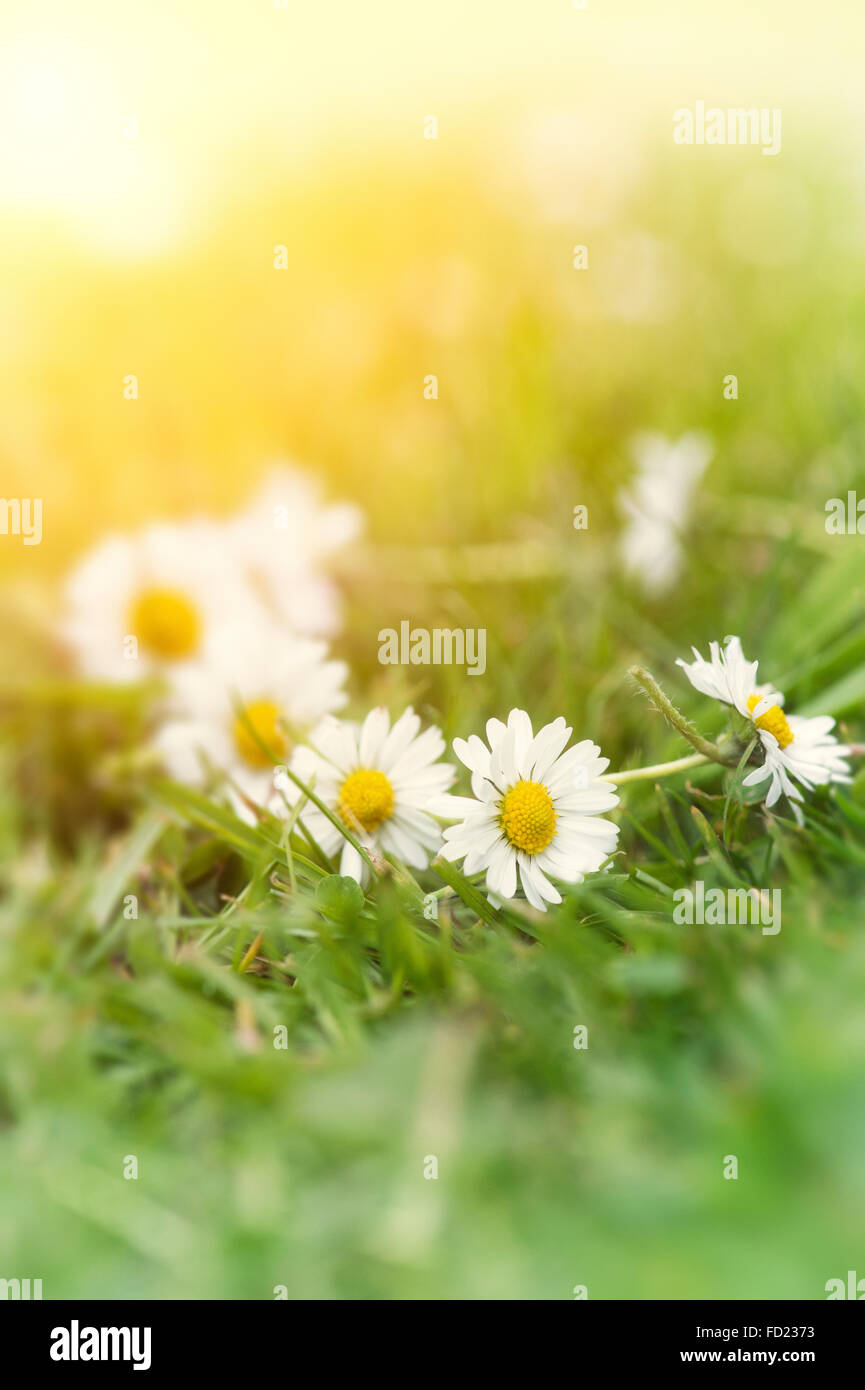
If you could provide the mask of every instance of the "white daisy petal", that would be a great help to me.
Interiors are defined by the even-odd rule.
[[[506,725],[496,718],[491,718],[487,722],[486,729],[487,740],[491,748],[496,744],[500,742],[506,730]]]
[[[526,757],[533,740],[533,732],[531,720],[525,710],[515,709],[510,712],[508,720],[508,728],[513,736],[513,757],[516,768],[522,770]]]
[[[448,793],[443,793],[429,801],[427,808],[432,815],[445,819],[456,819],[467,814],[477,803],[471,798],[458,796]]]
[[[540,900],[555,904],[561,903],[562,899],[561,895],[549,881],[538,863],[537,858],[519,855],[520,874],[523,885],[528,894],[527,884],[531,884],[532,889]]]
[[[422,869],[428,865],[428,856],[417,837],[400,828],[396,821],[392,818],[379,831],[379,842],[382,848],[411,867]]]
[[[340,861],[339,871],[342,876],[350,877],[363,884],[366,866],[359,852],[348,841],[344,841]]]
[[[749,721],[758,738],[764,761],[744,778],[744,786],[753,786],[769,781],[765,804],[771,808],[783,794],[793,803],[802,799],[797,782],[810,791],[816,786],[850,781],[848,750],[831,732],[835,721],[827,715],[808,718],[783,713],[784,696],[770,685],[756,683],[757,662],[748,662],[744,656],[739,637],[728,637],[723,651],[717,642],[710,643],[710,660],[705,662],[696,650],[694,663],[678,662],[695,688],[734,708]]]
[[[317,480],[291,466],[279,465],[270,472],[247,508],[225,527],[225,548],[241,563],[256,591],[261,593],[279,624],[299,633],[332,635],[340,625],[340,597],[326,570],[331,554],[353,540],[362,529],[362,515],[356,507],[344,503],[328,504],[322,501]]]
[[[391,769],[394,779],[406,777],[440,758],[445,749],[445,741],[438,728],[431,726],[415,739],[394,764]]]
[[[501,899],[511,899],[516,891],[516,856],[505,842],[498,842],[492,849],[487,870],[487,886]]]
[[[417,735],[421,726],[420,718],[409,706],[392,727],[385,740],[380,753],[380,766],[384,772],[390,772],[395,764]]]
[[[543,728],[534,739],[527,761],[526,775],[544,783],[547,774],[553,767],[566,745],[573,731],[562,717]]]
[[[571,732],[563,718],[556,719],[532,738],[530,717],[523,711],[513,710],[506,725],[495,718],[487,722],[489,749],[479,740],[454,740],[455,751],[472,770],[473,810],[461,810],[463,821],[444,830],[445,856],[451,860],[464,859],[464,873],[473,874],[485,869],[488,898],[495,904],[511,898],[517,890],[517,869],[525,898],[539,910],[562,899],[546,873],[571,882],[600,867],[615,849],[619,828],[595,814],[618,804],[618,797],[611,785],[596,780],[607,764],[591,740],[585,740],[566,752],[562,751]]]
[[[177,524],[155,524],[127,536],[110,536],[84,557],[67,580],[60,632],[74,654],[78,667],[87,677],[119,683],[136,682],[155,672],[170,686],[178,672],[193,663],[210,662],[268,622],[268,615],[251,585],[237,556],[226,546],[224,527],[201,519]]]
[[[520,878],[522,887],[527,900],[534,909],[542,912],[546,911],[543,895],[540,892],[533,876],[522,860],[520,866]]]
[[[494,844],[500,839],[500,833],[497,831],[485,840],[479,839],[474,842],[469,850],[465,851],[464,873],[469,876],[479,872],[485,867],[489,860],[490,853]]]
[[[359,740],[359,760],[362,767],[374,767],[379,765],[381,752],[390,727],[389,715],[385,708],[377,707],[368,714],[362,725]]]
[[[368,714],[359,730],[354,725],[331,718],[322,721],[309,737],[312,748],[303,745],[294,750],[289,765],[292,771],[315,776],[315,790],[322,803],[373,852],[384,851],[413,868],[426,868],[431,853],[441,852],[448,858],[463,857],[468,846],[458,839],[442,845],[442,831],[435,817],[455,819],[464,812],[464,799],[448,797],[447,789],[455,776],[452,766],[435,762],[444,749],[442,734],[433,726],[419,733],[419,720],[409,708],[392,726],[386,710],[377,708]],[[341,870],[364,884],[369,868],[350,847],[341,849]],[[286,803],[275,800],[269,809],[281,816],[287,815]],[[330,822],[330,836],[340,838],[338,829]],[[319,838],[309,823],[310,833]]]
[[[351,724],[328,716],[312,732],[309,739],[309,744],[330,766],[343,773],[357,766],[359,761],[357,729]]]
[[[342,686],[346,669],[341,663],[329,661],[324,643],[274,633],[268,622],[249,629],[207,663],[187,663],[174,674],[171,707],[177,713],[157,733],[153,745],[170,775],[195,787],[209,778],[214,768],[256,803],[266,803],[275,790],[274,765],[288,761],[295,738],[305,735],[327,710],[338,707],[346,699]],[[308,749],[295,770],[305,780],[326,783],[329,765]],[[285,793],[294,802],[300,793],[293,785]]]

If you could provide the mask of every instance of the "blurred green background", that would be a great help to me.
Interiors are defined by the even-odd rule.
[[[848,739],[862,740],[865,669],[862,538],[826,536],[825,501],[865,487],[861,14],[853,4],[732,6],[564,4],[327,7],[313,15],[267,6],[224,11],[186,0],[134,23],[111,6],[6,8],[0,242],[1,493],[44,498],[43,545],[0,536],[0,1043],[0,1277],[42,1277],[45,1297],[197,1298],[407,1298],[596,1298],[814,1298],[865,1260],[865,944],[862,929],[865,787],[814,801],[804,829],[724,800],[716,773],[628,789],[614,874],[575,891],[530,934],[453,906],[433,925],[395,884],[355,921],[335,919],[309,889],[288,900],[258,890],[215,938],[181,924],[255,876],[255,850],[162,806],[135,754],[153,716],[144,693],[89,690],[75,680],[55,635],[63,572],[105,530],[239,506],[271,458],[302,459],[368,514],[368,545],[342,562],[347,621],[335,650],[351,664],[352,712],[410,701],[453,738],[520,704],[538,724],[562,714],[621,768],[685,753],[626,680],[630,663],[647,664],[709,733],[720,717],[675,675],[674,658],[734,631],[795,710],[836,714]],[[707,431],[715,447],[685,535],[686,560],[675,588],[652,600],[620,573],[621,489],[633,475],[632,437],[640,430]],[[668,893],[695,879],[783,888],[783,931],[672,926]],[[487,675],[379,666],[377,632],[407,617],[417,624],[487,628]],[[695,102],[783,108],[783,152],[673,145],[672,111]],[[258,931],[281,972],[238,969]],[[141,919],[122,921],[125,891],[141,895]],[[589,270],[572,269],[573,245],[589,247]],[[139,375],[140,399],[123,400],[125,374]],[[422,139],[426,114],[439,115],[439,140]],[[572,529],[576,504],[589,507],[589,530]],[[120,133],[130,113],[141,119],[137,142]],[[739,400],[723,399],[726,374],[738,375]],[[423,399],[426,374],[439,376],[438,400]],[[573,1049],[576,1025],[589,1026],[589,1049]],[[136,1183],[121,1176],[128,1154],[140,1161]],[[270,1046],[277,1025],[288,1027],[288,1049]]]

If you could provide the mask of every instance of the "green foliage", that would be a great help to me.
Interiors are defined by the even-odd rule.
[[[266,817],[250,827],[221,798],[165,783],[141,754],[153,705],[148,692],[108,691],[28,674],[39,660],[3,679],[0,796],[0,1274],[43,1277],[46,1297],[270,1298],[276,1284],[301,1297],[566,1298],[582,1282],[592,1298],[821,1297],[826,1280],[861,1264],[865,1247],[865,934],[862,922],[865,784],[809,798],[803,827],[742,786],[742,771],[703,765],[668,781],[622,787],[620,848],[608,871],[572,889],[549,915],[490,907],[480,885],[442,861],[415,877],[391,863],[362,892],[301,835]],[[825,544],[824,499],[865,485],[861,432],[865,371],[857,248],[840,246],[810,279],[782,266],[768,276],[723,249],[711,233],[725,189],[689,163],[687,176],[661,168],[650,200],[637,192],[627,216],[672,247],[679,270],[677,305],[661,323],[617,324],[594,303],[539,283],[523,228],[460,184],[455,226],[439,228],[481,265],[472,333],[448,346],[451,400],[438,402],[438,433],[404,414],[417,453],[410,509],[400,468],[364,421],[391,413],[385,384],[404,345],[381,304],[382,356],[368,379],[339,383],[361,434],[302,415],[301,436],[344,469],[365,458],[365,497],[380,548],[350,586],[345,656],[353,670],[356,712],[381,699],[397,714],[409,699],[453,738],[521,704],[538,725],[562,713],[621,769],[680,757],[689,751],[626,679],[631,664],[647,666],[707,738],[721,731],[720,711],[685,684],[673,659],[734,631],[797,712],[836,714],[848,739],[863,739],[865,644],[861,550],[853,537]],[[615,490],[628,473],[628,438],[640,426],[676,432],[700,424],[717,440],[679,587],[664,600],[644,600],[617,572]],[[417,624],[487,626],[488,674],[474,681],[448,668],[380,668],[373,634],[408,613]],[[752,926],[676,925],[672,895],[700,878],[709,888],[781,888],[784,924],[776,936]],[[400,248],[372,237],[368,198],[351,215],[372,282],[385,281]],[[816,219],[831,219],[834,173],[806,168]],[[417,242],[448,213],[417,198]],[[720,382],[733,361],[746,388],[737,403],[722,401]],[[238,307],[219,339],[249,342]],[[589,505],[589,531],[569,529],[575,502]],[[273,209],[252,207],[248,217],[270,237]],[[561,254],[533,228],[533,255]],[[138,1156],[139,1179],[123,1180],[125,1155]],[[728,1154],[739,1157],[739,1180],[721,1177]],[[438,1157],[438,1180],[423,1179],[426,1156]]]

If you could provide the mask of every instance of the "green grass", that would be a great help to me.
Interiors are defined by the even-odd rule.
[[[609,873],[586,881],[545,917],[495,909],[450,869],[410,876],[396,866],[361,895],[335,881],[314,849],[269,820],[250,830],[219,800],[164,783],[139,753],[153,713],[150,694],[89,688],[55,675],[48,645],[9,619],[2,707],[5,750],[0,790],[0,1222],[3,1277],[42,1277],[46,1297],[272,1298],[275,1285],[310,1298],[568,1298],[581,1283],[593,1298],[813,1298],[865,1257],[865,930],[865,784],[808,799],[805,827],[764,810],[718,767],[622,788],[620,848]],[[851,741],[864,738],[865,616],[861,539],[825,536],[823,502],[865,483],[860,444],[865,374],[861,267],[849,247],[808,275],[801,266],[759,272],[731,256],[711,233],[726,187],[689,167],[686,177],[665,169],[627,214],[674,248],[679,306],[662,324],[610,325],[566,282],[541,284],[514,223],[463,188],[508,275],[482,284],[472,338],[453,347],[438,430],[424,435],[409,498],[393,459],[377,465],[376,380],[358,439],[306,432],[331,458],[368,458],[364,491],[374,538],[365,563],[346,577],[350,611],[340,651],[351,663],[354,713],[384,701],[396,715],[409,699],[451,739],[520,704],[538,725],[561,714],[623,769],[688,753],[625,674],[634,662],[648,668],[708,737],[721,729],[720,710],[688,687],[673,660],[733,631],[797,712],[836,714]],[[615,488],[626,475],[630,433],[642,427],[710,429],[718,451],[697,505],[683,579],[667,600],[648,603],[617,574]],[[487,675],[378,666],[376,632],[408,615],[418,624],[488,628]],[[699,877],[709,885],[782,888],[782,932],[674,925],[671,894]],[[803,170],[826,227],[837,192],[831,169]],[[470,543],[510,546],[486,571]],[[739,371],[741,400],[722,402],[721,377]],[[589,504],[589,532],[571,531],[572,506]],[[424,894],[440,891],[438,921],[423,916]],[[739,1180],[723,1179],[726,1155],[738,1156]],[[138,1157],[138,1181],[123,1180],[126,1155]],[[588,1049],[573,1047],[576,1026],[588,1027]],[[423,1178],[428,1155],[438,1158],[438,1180]]]
[[[270,1297],[275,1286],[314,1297],[565,1297],[585,1283],[591,1297],[819,1296],[826,1279],[854,1265],[863,1238],[863,936],[860,919],[865,788],[811,799],[805,827],[723,794],[721,769],[701,768],[659,786],[637,783],[622,789],[622,843],[611,873],[587,881],[545,918],[495,911],[450,868],[437,923],[424,919],[422,894],[445,886],[433,869],[414,882],[397,871],[361,893],[342,886],[274,821],[250,830],[215,800],[141,776],[134,789],[140,805],[106,848],[92,829],[81,831],[74,860],[34,836],[8,781],[2,819],[6,881],[2,905],[3,1193],[4,1264],[42,1277],[51,1296]],[[781,886],[783,931],[673,925],[671,891],[698,878],[716,886]],[[647,724],[646,755],[675,755],[674,738],[637,703],[624,678],[609,703],[625,724]],[[722,1180],[725,1155],[739,1157],[739,1181]],[[137,1183],[121,1177],[127,1154],[139,1160]],[[426,1156],[438,1157],[438,1181],[423,1179]],[[128,893],[138,898],[138,920],[123,917]],[[578,1024],[588,1027],[588,1049],[572,1046]]]

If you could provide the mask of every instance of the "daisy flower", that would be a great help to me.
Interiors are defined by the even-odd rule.
[[[847,760],[851,751],[831,733],[836,721],[827,715],[812,718],[784,714],[784,695],[768,685],[757,684],[756,676],[758,663],[745,660],[739,637],[728,637],[724,650],[716,642],[710,643],[710,660],[704,660],[695,648],[693,663],[677,660],[695,689],[735,709],[751,726],[761,745],[764,762],[744,779],[744,785],[752,786],[769,779],[766,805],[771,808],[784,793],[793,804],[803,799],[794,781],[811,791],[817,785],[852,781]]]
[[[223,530],[207,521],[193,521],[183,524],[154,524],[135,534],[109,536],[85,557],[67,580],[61,634],[75,655],[79,669],[90,678],[119,683],[133,682],[155,671],[171,678],[180,668],[212,657],[220,648],[262,618],[262,606],[226,550]]]
[[[527,900],[536,908],[545,912],[545,902],[559,903],[562,897],[546,875],[567,882],[581,882],[585,874],[599,869],[615,848],[619,829],[600,814],[617,806],[618,796],[610,785],[598,780],[610,762],[590,740],[585,740],[564,751],[573,731],[561,717],[534,734],[528,713],[514,708],[506,724],[494,718],[485,725],[489,747],[477,736],[453,741],[454,752],[472,773],[471,782],[475,800],[462,799],[463,806],[469,808],[463,822],[444,831],[444,857],[453,860],[465,858],[464,871],[468,876],[485,869],[488,893],[493,902],[514,897],[517,887],[517,870]]]
[[[441,843],[441,830],[434,817],[453,817],[458,799],[446,795],[456,769],[438,762],[446,746],[439,729],[433,726],[420,733],[421,722],[410,706],[392,726],[387,711],[380,707],[371,711],[360,726],[332,718],[324,719],[311,734],[307,746],[297,747],[288,765],[371,853],[387,852],[413,868],[424,869]],[[304,825],[329,858],[340,852],[339,872],[364,882],[366,866],[359,853],[312,803],[303,810]],[[287,777],[276,784],[290,807],[303,795]]]
[[[339,629],[340,611],[338,592],[324,569],[329,556],[358,536],[362,528],[362,515],[358,508],[348,503],[323,504],[317,483],[309,476],[283,465],[272,470],[247,508],[228,526],[229,544],[276,618],[304,636],[330,636]]]
[[[268,803],[274,792],[274,764],[260,744],[271,750],[279,762],[286,762],[295,743],[326,714],[343,707],[347,698],[343,688],[348,670],[343,662],[327,659],[326,643],[295,637],[260,623],[226,643],[209,663],[190,666],[178,673],[173,684],[172,707],[176,715],[163,724],[153,741],[166,769],[176,780],[193,785],[203,784],[214,769],[227,776],[239,795],[259,804]],[[239,813],[249,821],[254,817],[239,797],[231,797]]]
[[[627,521],[620,542],[622,562],[627,573],[639,579],[650,595],[665,593],[676,582],[682,566],[683,552],[680,536],[690,513],[694,492],[713,454],[712,442],[700,432],[690,432],[674,442],[659,433],[638,434],[632,442],[632,449],[639,471],[630,488],[620,493],[620,504]]]

